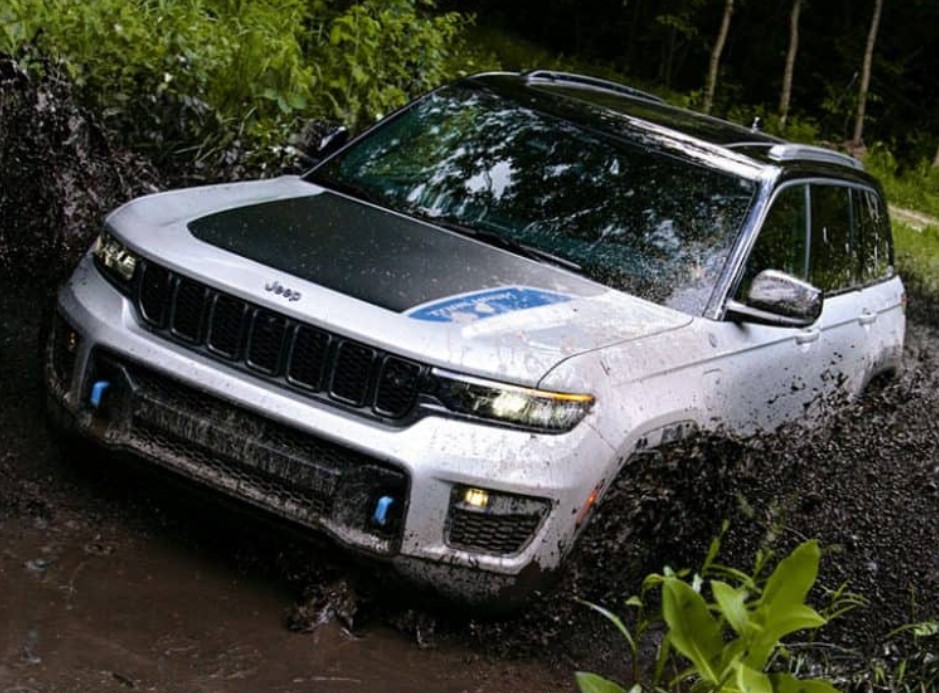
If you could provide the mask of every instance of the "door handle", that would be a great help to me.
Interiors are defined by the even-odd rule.
[[[859,318],[859,323],[863,326],[868,326],[876,322],[878,316],[876,312],[873,312],[865,309],[861,314]]]
[[[817,340],[820,335],[820,329],[810,329],[799,333],[795,337],[796,344],[808,344]]]

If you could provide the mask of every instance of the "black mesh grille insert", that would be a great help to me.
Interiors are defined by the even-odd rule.
[[[342,342],[338,347],[335,359],[335,364],[331,386],[331,395],[338,399],[354,406],[361,406],[365,403],[368,393],[372,364],[376,355],[373,349],[351,342]]]
[[[145,320],[159,327],[166,327],[171,295],[170,282],[170,273],[162,267],[148,263],[143,266],[139,294],[139,309]]]
[[[528,542],[536,530],[541,520],[541,515],[496,515],[460,508],[452,508],[448,541],[450,545],[494,554],[507,555],[519,552]]]
[[[378,382],[378,386],[375,401],[376,410],[380,413],[393,418],[404,416],[413,406],[418,389],[421,370],[418,365],[395,357],[389,357],[384,360]]]
[[[176,288],[172,314],[172,330],[175,335],[187,341],[195,343],[200,342],[202,323],[206,305],[207,291],[205,287],[195,282],[184,279],[178,279]]]
[[[294,515],[299,519],[312,520],[329,512],[331,503],[328,498],[284,481],[272,475],[236,463],[182,438],[144,423],[136,423],[135,434],[143,443],[156,447],[173,456],[193,474],[225,488],[232,487],[236,495],[269,503]]]
[[[339,539],[385,555],[396,552],[403,524],[400,520],[407,505],[409,481],[405,472],[382,460],[272,420],[145,367],[96,349],[91,358],[93,377],[106,375],[112,383],[113,406],[108,430],[124,445],[154,462],[218,490],[307,525],[332,532]],[[398,520],[379,525],[371,520],[376,500],[390,495]]]
[[[271,380],[282,386],[302,390],[314,399],[329,400],[370,412],[387,419],[403,419],[414,410],[421,381],[427,367],[341,337],[295,320],[277,312],[262,308],[179,275],[149,261],[143,261],[135,296],[136,307],[144,322],[157,333],[184,343],[194,350]]]
[[[270,375],[275,375],[279,372],[287,323],[284,317],[272,312],[258,308],[253,315],[250,336],[249,335],[247,360],[249,366]]]
[[[327,358],[330,339],[326,332],[306,326],[300,326],[296,330],[292,347],[287,375],[292,382],[315,391],[322,390],[323,376]]]
[[[229,296],[218,294],[215,298],[212,305],[207,340],[208,347],[214,352],[228,359],[233,359],[239,356],[247,309],[245,302]]]

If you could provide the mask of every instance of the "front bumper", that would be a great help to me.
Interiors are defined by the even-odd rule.
[[[585,422],[566,435],[538,435],[436,416],[423,418],[405,427],[390,426],[328,405],[237,370],[150,332],[140,321],[131,302],[105,281],[87,257],[58,297],[61,329],[78,335],[71,351],[54,334],[47,370],[50,395],[74,419],[77,430],[109,446],[126,449],[185,476],[327,534],[348,547],[392,563],[401,573],[457,597],[496,596],[520,582],[535,587],[534,577],[555,569],[574,538],[578,513],[599,482],[613,452]],[[503,493],[503,517],[484,517],[460,507],[458,488],[484,488],[496,497]],[[376,519],[375,507],[381,498],[391,499],[380,524]],[[109,386],[93,405],[95,382]]]

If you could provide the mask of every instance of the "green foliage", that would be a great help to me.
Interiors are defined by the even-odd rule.
[[[438,85],[448,77],[445,68],[451,52],[468,20],[454,12],[438,15],[425,14],[420,10],[434,8],[430,0],[366,0],[348,8],[344,13],[315,25],[311,34],[310,57],[314,72],[314,92],[318,101],[329,104],[331,116],[353,127],[403,105],[410,99]],[[314,6],[325,7],[325,2],[318,0]]]
[[[785,125],[782,124],[778,113],[764,106],[742,106],[738,105],[731,108],[726,115],[727,119],[749,127],[753,124],[755,118],[759,118],[759,128],[764,132],[782,137],[793,142],[812,144],[817,143],[820,139],[820,127],[818,123],[809,117],[790,114]]]
[[[832,685],[822,680],[800,680],[788,673],[767,673],[768,665],[781,650],[781,640],[794,632],[819,628],[828,620],[806,604],[806,598],[817,577],[820,553],[817,541],[804,542],[780,562],[768,577],[762,577],[770,556],[767,552],[759,552],[752,575],[714,562],[721,544],[715,539],[700,574],[687,581],[687,572],[677,573],[668,570],[662,575],[651,575],[644,581],[640,595],[630,598],[625,605],[636,610],[635,628],[631,629],[614,613],[595,605],[588,605],[609,619],[624,637],[631,660],[634,684],[629,693],[648,693],[682,689],[688,683],[692,693],[837,693]],[[640,645],[654,627],[663,622],[668,631],[657,647],[657,658],[650,672],[644,672],[639,659]],[[579,673],[577,679],[580,690],[602,693],[624,691],[619,685],[593,674]],[[649,611],[651,593],[657,589],[661,592],[660,608]],[[705,586],[709,588],[712,601],[706,599]],[[682,661],[690,662],[690,667],[683,667]]]
[[[909,288],[915,288],[918,293],[934,296],[939,294],[939,228],[929,227],[922,230],[916,230],[906,224],[894,222],[893,226],[895,246],[896,262],[900,275]]]
[[[447,79],[445,69],[460,44],[460,37],[469,20],[456,13],[434,14],[431,0],[369,0],[351,5],[335,0],[155,0],[6,0],[0,12],[0,50],[15,53],[23,43],[35,40],[43,51],[64,63],[86,101],[102,115],[110,129],[133,146],[163,158],[182,155],[198,164],[213,157],[238,156],[243,149],[271,159],[280,154],[290,135],[309,119],[337,119],[352,127],[365,123]]]
[[[930,161],[922,160],[916,165],[903,170],[889,148],[883,143],[875,143],[868,151],[864,160],[866,168],[881,180],[890,203],[901,207],[908,208],[939,218],[939,168],[932,166]]]

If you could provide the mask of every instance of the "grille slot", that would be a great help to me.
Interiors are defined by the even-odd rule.
[[[248,341],[247,362],[250,367],[269,375],[277,375],[280,368],[287,322],[284,317],[272,312],[258,308],[253,314],[250,335]]]
[[[208,348],[215,353],[228,359],[238,358],[242,339],[247,309],[245,302],[229,296],[219,294],[215,296],[212,304],[207,341]]]
[[[330,392],[332,396],[340,401],[359,407],[365,404],[368,393],[372,367],[375,356],[375,351],[367,347],[351,342],[342,342],[337,350]]]
[[[329,347],[330,339],[328,333],[306,326],[299,326],[295,333],[291,350],[287,374],[289,380],[297,385],[317,391],[322,389],[323,378]]]
[[[195,343],[200,342],[202,324],[206,306],[207,292],[205,287],[195,282],[185,279],[177,279],[175,287],[172,315],[172,332],[178,337],[188,342]]]
[[[208,287],[149,261],[143,261],[135,297],[136,307],[145,324],[158,334],[185,344],[194,350],[266,378],[282,386],[302,390],[312,398],[330,401],[387,419],[404,419],[414,410],[425,366],[338,336]]]
[[[171,277],[169,272],[163,268],[147,262],[142,270],[138,299],[139,310],[146,321],[157,327],[164,327],[167,321],[171,292],[170,281]]]
[[[379,413],[395,418],[403,416],[413,407],[418,389],[421,370],[416,364],[393,357],[387,357],[384,362],[379,376],[375,402],[375,408]]]

